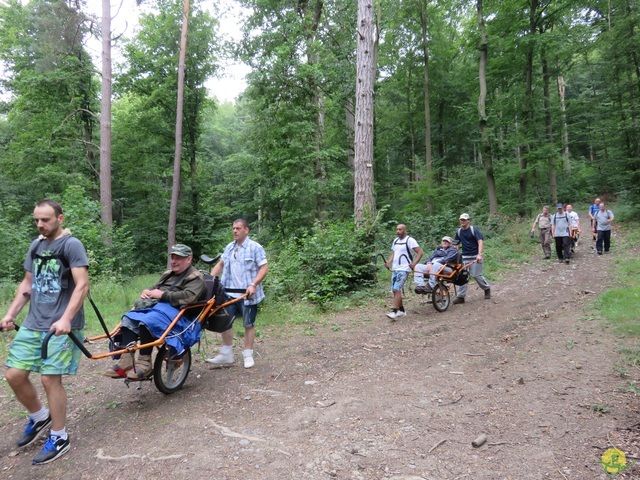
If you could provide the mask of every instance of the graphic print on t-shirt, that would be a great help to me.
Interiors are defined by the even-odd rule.
[[[49,250],[45,250],[36,256],[33,262],[33,270],[32,293],[35,297],[34,299],[37,303],[44,304],[52,304],[56,302],[62,288],[61,281],[61,266],[58,259],[52,258],[55,253]]]

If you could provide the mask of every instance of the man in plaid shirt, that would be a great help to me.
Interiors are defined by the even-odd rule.
[[[228,296],[236,298],[247,292],[247,298],[229,306],[236,318],[242,317],[245,330],[243,356],[245,368],[250,368],[254,366],[253,351],[253,345],[255,338],[255,323],[259,304],[264,298],[264,292],[261,284],[268,272],[268,266],[265,250],[261,245],[248,237],[249,227],[245,219],[240,218],[233,222],[233,231],[234,241],[227,245],[221,259],[213,268],[211,272],[212,277],[221,275],[221,281]],[[217,365],[231,364],[235,361],[232,348],[233,334],[233,328],[221,333],[223,343],[217,356],[205,361]]]

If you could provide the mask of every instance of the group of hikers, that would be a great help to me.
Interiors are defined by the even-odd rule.
[[[392,270],[391,288],[393,295],[392,309],[386,316],[393,321],[407,315],[403,305],[402,292],[410,273],[414,271],[414,280],[416,284],[415,292],[419,294],[430,294],[436,285],[438,275],[450,274],[453,270],[447,265],[455,261],[461,249],[462,262],[467,268],[470,274],[484,292],[484,299],[489,300],[491,296],[491,288],[483,274],[483,259],[484,247],[483,236],[478,227],[471,225],[470,214],[462,213],[459,218],[460,226],[456,231],[454,237],[444,236],[441,240],[441,245],[420,265],[424,253],[416,240],[407,234],[407,227],[403,224],[399,224],[396,229],[397,236],[392,243],[391,248],[392,253],[385,266]],[[453,304],[464,304],[465,300],[468,284],[459,285]],[[429,275],[429,282],[425,284],[424,275]]]
[[[60,203],[46,199],[37,203],[32,216],[40,235],[30,246],[23,264],[25,275],[7,312],[0,321],[0,331],[18,330],[8,352],[5,377],[17,398],[29,413],[26,427],[17,442],[18,447],[30,446],[45,432],[50,431],[44,447],[33,459],[33,465],[47,464],[65,454],[71,447],[66,428],[67,395],[62,383],[62,376],[76,374],[82,353],[68,334],[73,333],[76,338],[84,338],[85,321],[83,303],[89,290],[88,259],[83,243],[63,227],[64,217]],[[452,262],[460,262],[484,292],[484,299],[491,299],[491,287],[483,275],[483,234],[471,222],[469,213],[462,213],[454,236],[443,236],[439,247],[420,264],[424,254],[417,241],[408,234],[404,223],[397,226],[389,260],[385,264],[392,272],[393,306],[387,316],[393,321],[406,315],[401,292],[409,276],[413,271],[417,294],[431,294],[436,286],[438,275],[453,274]],[[181,307],[200,301],[205,290],[204,275],[192,265],[193,253],[189,245],[177,244],[170,248],[169,268],[151,288],[142,291],[132,310],[123,315],[120,333],[122,347],[149,344],[167,329]],[[239,299],[230,306],[232,317],[243,319],[244,337],[243,363],[246,369],[254,366],[253,347],[258,306],[264,297],[262,283],[269,270],[264,248],[248,237],[250,227],[245,219],[237,219],[232,226],[234,240],[227,245],[220,261],[212,267],[211,276],[219,276],[227,296]],[[545,259],[551,256],[551,238],[555,239],[557,261],[569,263],[581,230],[579,215],[569,205],[557,204],[557,213],[550,215],[546,205],[532,224],[531,236],[537,226]],[[109,377],[142,380],[152,375],[151,348],[144,348],[121,356],[104,374]],[[589,212],[592,233],[598,255],[610,252],[612,211],[597,197]],[[205,361],[214,365],[233,364],[233,329],[221,333],[222,344],[218,355]],[[39,373],[49,405],[44,405],[29,378],[31,372]],[[465,281],[458,288],[453,304],[464,304],[468,286]],[[42,359],[40,354],[44,339],[51,330],[55,333],[49,342],[47,359]],[[16,317],[29,302],[29,311],[20,328],[16,325]],[[178,351],[185,346],[166,343]]]
[[[557,258],[559,263],[569,264],[581,234],[582,230],[578,213],[573,210],[572,205],[568,204],[558,203],[556,214],[550,214],[548,206],[544,206],[541,213],[534,220],[530,233],[533,239],[536,226],[538,227],[539,238],[545,259],[551,259],[551,239],[554,239]],[[595,249],[598,255],[610,252],[612,224],[614,218],[613,212],[607,208],[605,202],[599,198],[595,198],[594,203],[589,207],[590,229],[593,241],[595,241]]]
[[[33,217],[40,236],[31,243],[24,262],[25,275],[7,312],[0,321],[0,331],[18,330],[8,350],[5,377],[16,397],[29,413],[26,426],[17,443],[18,448],[32,445],[45,431],[49,433],[42,449],[33,459],[32,464],[41,465],[55,460],[70,450],[70,442],[66,427],[67,395],[62,383],[62,375],[74,375],[78,369],[81,351],[71,338],[70,333],[80,339],[84,338],[85,321],[83,303],[89,290],[88,257],[82,242],[63,227],[64,217],[61,204],[46,198],[36,204]],[[123,315],[119,334],[120,346],[131,350],[123,355],[104,373],[108,377],[142,381],[153,374],[151,359],[152,347],[138,349],[136,359],[136,343],[148,344],[163,334],[182,307],[201,301],[205,290],[204,274],[192,266],[193,253],[189,245],[175,244],[169,251],[169,268],[151,288],[142,291],[132,310]],[[245,331],[243,356],[244,368],[254,367],[253,348],[258,304],[265,298],[261,284],[268,272],[267,258],[262,246],[248,237],[249,227],[245,219],[237,219],[232,225],[234,241],[228,244],[219,262],[212,267],[211,276],[218,276],[227,296],[238,299],[227,307],[234,318],[242,318]],[[232,347],[233,331],[230,326],[222,335],[220,354],[205,361],[216,366],[235,362]],[[36,389],[29,377],[32,372],[39,373],[47,399],[46,407],[40,400]],[[41,359],[43,342],[51,330],[56,334],[49,339],[47,359]],[[16,325],[16,317],[29,302],[29,312],[20,326]],[[200,324],[195,321],[191,342],[196,343],[200,337]],[[165,342],[179,354],[184,345],[171,343],[168,338]]]

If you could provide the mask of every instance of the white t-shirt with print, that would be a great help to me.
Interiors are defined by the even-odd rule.
[[[411,269],[409,266],[415,254],[414,248],[420,247],[414,238],[406,235],[403,239],[395,238],[392,244],[391,249],[394,253],[392,267],[392,271],[406,271],[410,273]],[[409,252],[407,249],[408,246]]]

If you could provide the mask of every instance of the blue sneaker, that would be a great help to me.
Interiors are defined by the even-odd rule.
[[[38,422],[34,422],[30,417],[24,431],[17,443],[17,447],[24,447],[29,445],[35,441],[44,431],[50,428],[52,421],[50,416],[45,420]]]
[[[65,439],[52,435],[51,434],[45,443],[42,451],[35,456],[32,462],[32,465],[39,465],[48,463],[55,460],[65,454],[70,448],[70,442],[69,438]]]

